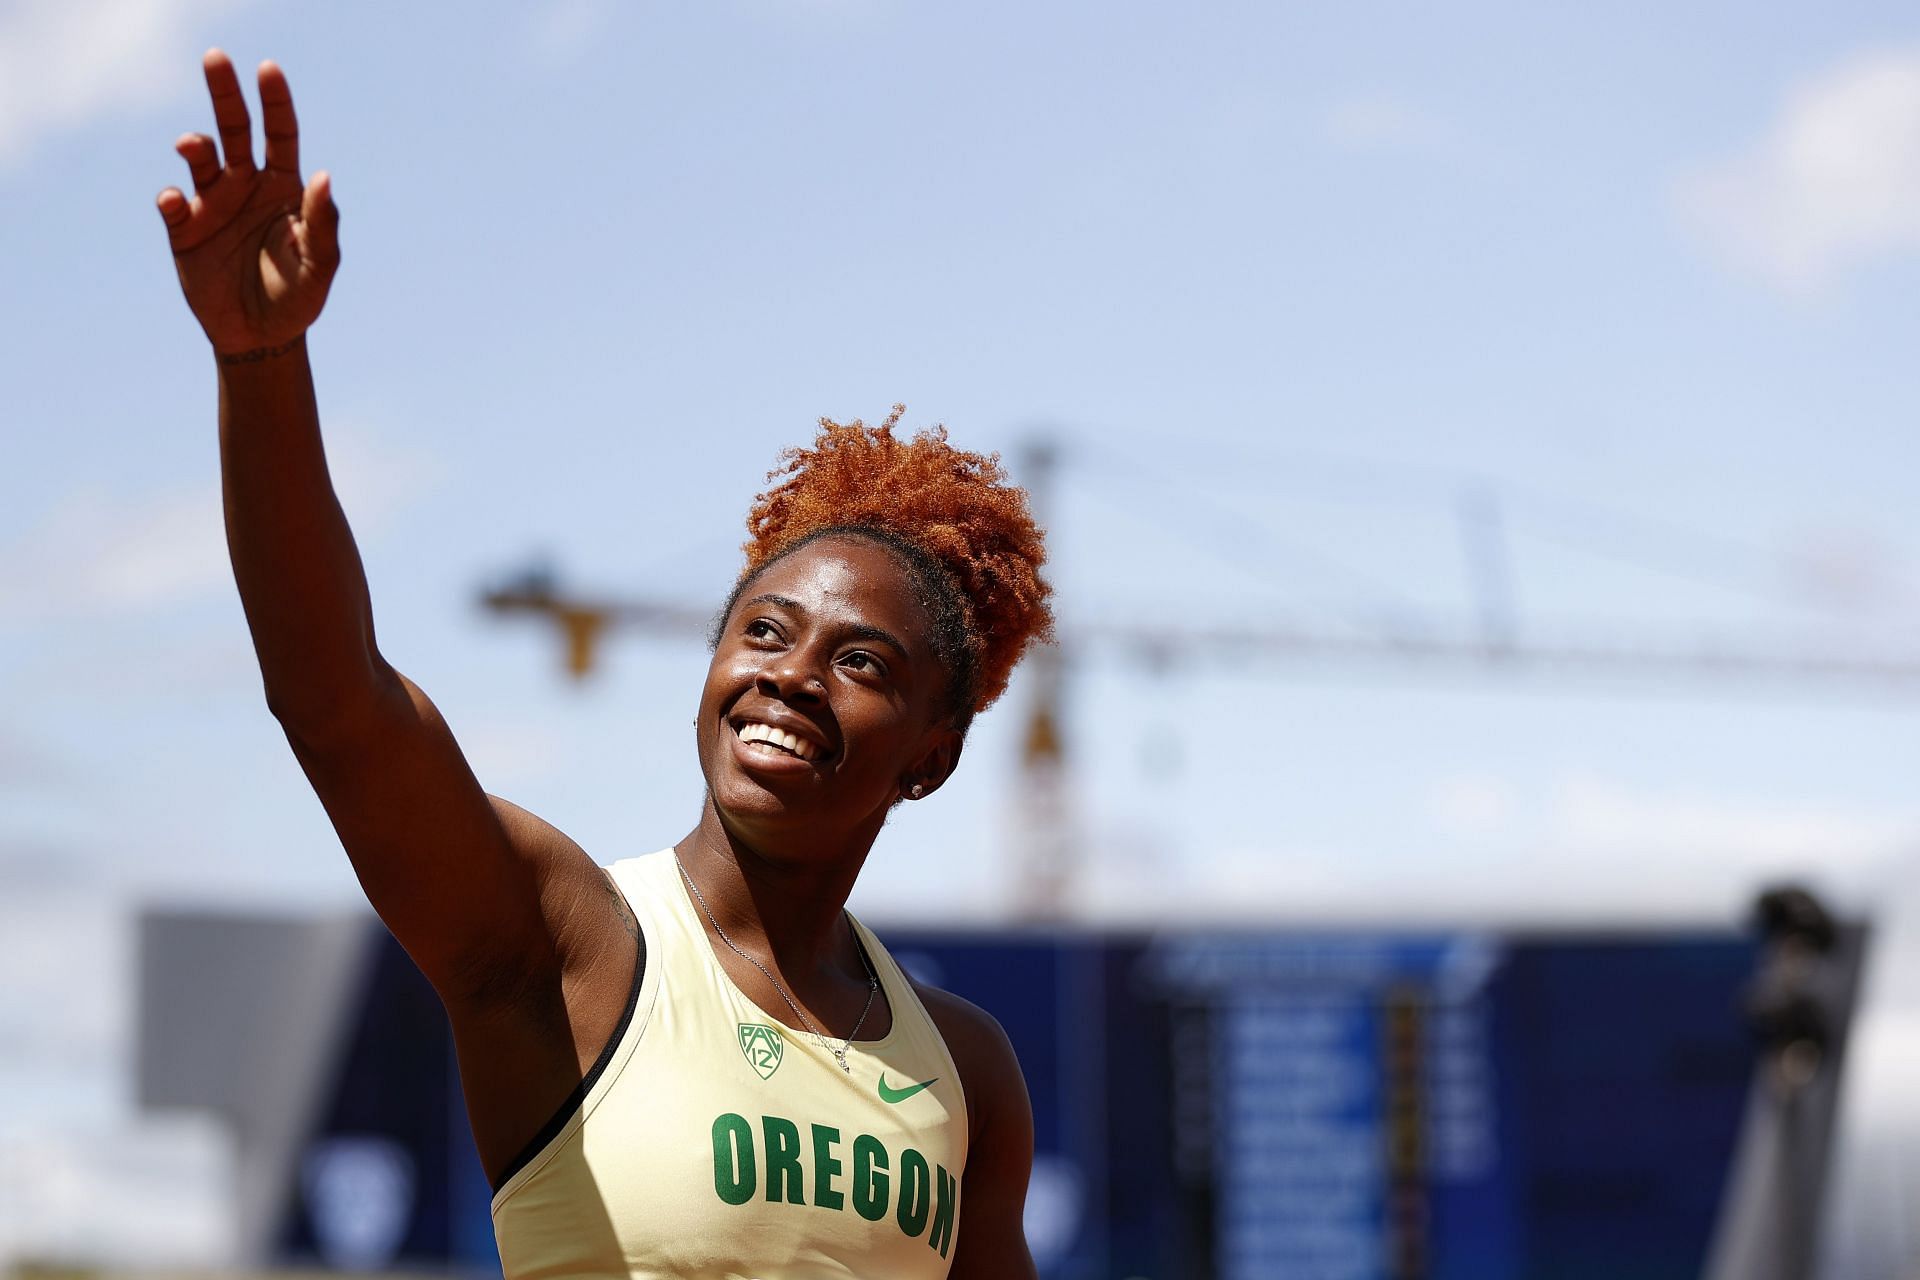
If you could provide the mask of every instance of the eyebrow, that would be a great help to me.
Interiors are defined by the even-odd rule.
[[[911,652],[903,641],[892,633],[882,628],[864,623],[853,623],[845,627],[846,632],[857,639],[886,644],[903,656],[910,656]],[[804,616],[807,611],[797,600],[775,593],[762,593],[746,601],[743,608],[749,608],[761,604],[770,604]]]

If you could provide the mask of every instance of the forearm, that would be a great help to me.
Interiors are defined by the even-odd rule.
[[[329,718],[352,710],[377,689],[384,669],[375,647],[369,595],[363,566],[329,476],[321,437],[315,393],[304,338],[285,346],[239,355],[217,356],[223,505],[230,557],[272,711],[291,732],[322,729]]]

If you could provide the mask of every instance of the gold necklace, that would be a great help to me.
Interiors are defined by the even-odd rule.
[[[717,936],[733,951],[758,969],[820,1044],[832,1054],[846,1073],[851,1074],[847,1053],[870,1012],[878,987],[877,975],[856,936],[856,947],[869,978],[869,994],[862,1012],[846,1040],[837,1048],[829,1041],[817,1024],[792,999],[767,967],[732,941],[720,926],[698,887],[680,862],[676,853],[675,862],[682,878],[694,895]]]

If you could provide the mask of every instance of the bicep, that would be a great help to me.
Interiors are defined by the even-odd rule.
[[[1024,1233],[1024,1207],[1032,1160],[1032,1127],[1029,1113],[1021,1140],[1013,1125],[994,1131],[994,1141],[971,1155],[963,1184],[961,1224],[949,1280],[982,1280],[1011,1277],[1015,1280],[1030,1280],[1037,1275]]]
[[[1037,1274],[1024,1234],[1024,1211],[1034,1152],[1034,1129],[1030,1099],[1015,1051],[996,1021],[982,1014],[963,1068],[969,1095],[980,1112],[963,1179],[960,1223],[950,1280],[985,1280],[990,1277],[1032,1280]]]
[[[293,750],[336,830],[372,906],[443,997],[473,998],[490,985],[560,966],[559,944],[547,922],[556,916],[554,897],[569,894],[568,884],[593,872],[591,861],[572,841],[543,821],[485,794],[438,707],[411,681],[392,670],[363,705],[346,710],[319,736],[288,735]]]

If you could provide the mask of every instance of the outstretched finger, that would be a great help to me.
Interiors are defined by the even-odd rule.
[[[265,138],[265,168],[272,170],[282,170],[297,176],[299,171],[298,146],[298,127],[291,94],[284,72],[272,60],[261,63],[258,74]]]
[[[156,204],[161,216],[168,227],[170,236],[181,229],[190,219],[190,204],[183,192],[174,187],[168,187],[158,194]]]
[[[316,173],[304,190],[300,217],[305,229],[307,256],[319,264],[330,267],[338,260],[338,234],[339,212],[332,198],[330,175],[324,170]]]
[[[204,56],[203,66],[212,100],[225,166],[245,170],[254,168],[251,144],[251,119],[233,65],[224,52],[214,48]]]
[[[212,138],[204,134],[185,134],[175,143],[175,150],[188,165],[196,193],[204,195],[219,177],[222,171],[218,159],[217,149]]]

